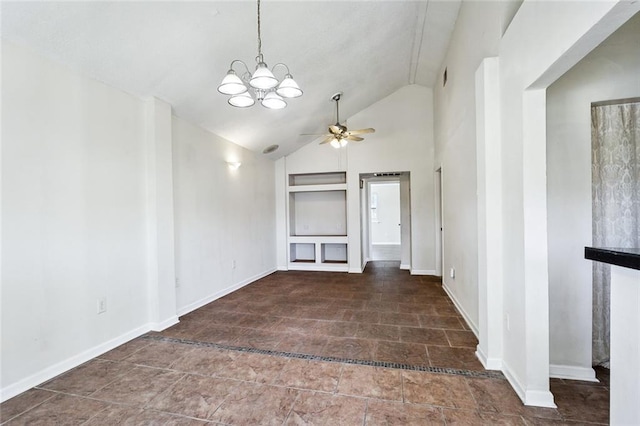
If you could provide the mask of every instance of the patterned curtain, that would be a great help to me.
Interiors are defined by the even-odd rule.
[[[632,102],[591,106],[592,126],[592,149],[593,245],[597,247],[610,247],[625,248],[640,247],[640,100],[636,99]],[[593,365],[609,365],[609,351],[610,271],[609,265],[593,261]]]

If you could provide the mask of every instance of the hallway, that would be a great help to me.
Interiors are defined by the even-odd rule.
[[[397,262],[374,262],[361,274],[302,272],[277,272],[182,317],[180,323],[161,333],[149,333],[0,405],[1,422],[11,424],[206,424],[342,424],[347,425],[406,424],[494,424],[533,425],[583,423],[608,423],[608,382],[599,384],[551,380],[558,409],[524,407],[500,372],[484,371],[474,356],[476,340],[435,277],[415,276],[399,270]]]

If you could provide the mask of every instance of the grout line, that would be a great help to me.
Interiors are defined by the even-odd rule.
[[[488,370],[482,371],[465,370],[442,367],[436,367],[389,362],[368,360],[363,360],[306,354],[291,352],[287,352],[221,344],[215,343],[167,337],[147,334],[142,337],[144,339],[189,345],[215,348],[239,352],[283,357],[288,358],[299,359],[357,365],[389,368],[412,371],[418,371],[469,377],[488,378],[507,380],[501,372]]]
[[[53,394],[41,402],[33,406],[27,408],[23,411],[20,412],[16,414],[12,417],[8,419],[2,421],[0,424],[4,425],[7,424],[13,420],[27,413],[40,406],[46,402],[50,400],[56,396],[57,392],[37,387],[31,388],[33,389],[37,389],[41,391],[45,391]]]
[[[365,407],[363,415],[362,426],[366,426],[369,403],[371,400],[371,398],[367,398],[365,401]]]
[[[68,395],[85,398],[93,399],[101,401],[101,400],[93,397],[94,394],[119,380],[136,368],[137,364],[130,363],[123,360],[117,361],[99,358],[94,358],[84,363],[79,366],[35,387],[35,388]],[[55,381],[71,374],[72,373],[77,373],[77,369],[94,362],[103,363],[109,363],[116,364],[120,367],[129,365],[130,367],[123,372],[116,374],[112,380],[101,386],[93,390],[90,394],[86,395],[73,393],[68,391],[52,389],[47,387],[46,386]]]
[[[179,383],[185,380],[189,374],[184,372],[181,377],[177,379],[174,383],[170,385],[165,389],[154,396],[145,403],[144,402],[141,406],[142,409],[153,409],[152,404],[156,400],[165,395],[170,393],[176,386]],[[175,371],[177,370],[172,370]]]
[[[341,384],[344,373],[344,365],[340,366],[340,372],[339,377],[337,382],[333,393],[336,394],[338,394],[340,385]]]
[[[401,371],[400,375],[401,381],[401,393],[402,401],[401,401],[403,404],[407,402],[405,398],[405,388],[404,384],[405,378]]]
[[[453,346],[450,339],[448,334],[447,331],[448,330],[443,330],[445,334],[445,336],[448,342],[449,346],[449,347],[453,347]]]
[[[290,409],[284,419],[282,423],[282,425],[285,425],[287,422],[293,411],[296,404],[300,398],[302,393],[298,389],[298,391],[294,400],[292,404]]]
[[[88,418],[88,419],[81,423],[81,425],[84,425],[88,423],[97,416],[104,411],[107,410],[113,406],[106,404],[104,408],[93,413],[93,415]]]

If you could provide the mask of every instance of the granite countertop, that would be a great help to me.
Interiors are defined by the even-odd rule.
[[[606,248],[585,247],[585,258],[587,259],[619,266],[633,269],[640,270],[640,248],[612,248],[604,247]]]

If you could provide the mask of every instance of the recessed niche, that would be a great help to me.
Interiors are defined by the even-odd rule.
[[[292,262],[315,263],[315,243],[290,243],[290,261]]]
[[[290,193],[289,207],[290,207],[290,236],[347,236],[346,224],[347,220],[346,213],[346,191],[342,190],[335,191],[305,192],[294,192]]]
[[[321,263],[347,263],[347,244],[337,243],[321,243]]]

